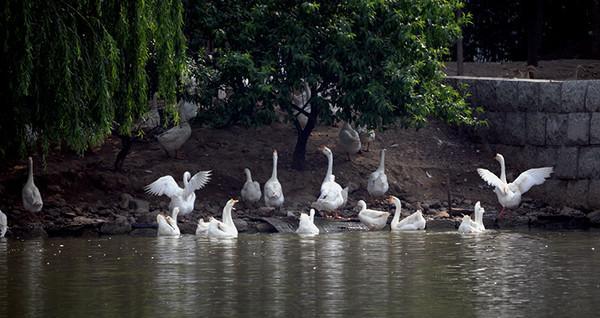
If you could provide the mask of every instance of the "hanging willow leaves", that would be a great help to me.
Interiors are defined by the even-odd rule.
[[[1,109],[0,126],[0,158],[16,158],[40,146],[46,151],[51,145],[64,146],[80,154],[90,147],[102,143],[114,130],[122,135],[131,135],[134,122],[148,109],[149,81],[156,80],[160,97],[166,100],[169,112],[173,114],[178,80],[184,64],[185,41],[183,37],[182,4],[179,0],[129,1],[104,0],[66,1],[9,0],[2,3],[0,21],[0,57],[4,61],[0,74],[9,84],[0,88]],[[157,68],[148,68],[149,55],[158,55]]]

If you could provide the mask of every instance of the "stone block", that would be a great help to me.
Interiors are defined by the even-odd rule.
[[[490,111],[499,111],[498,107],[496,93],[496,80],[487,80],[483,79],[477,81],[475,90],[477,94],[472,98],[476,106],[483,106],[484,109]]]
[[[536,155],[534,163],[535,167],[544,167],[555,166],[557,162],[557,157],[559,150],[555,148],[543,147],[533,147],[536,151]]]
[[[539,106],[541,110],[548,112],[561,112],[561,94],[562,82],[548,81],[550,82],[544,82],[540,84],[539,93]]]
[[[590,117],[590,113],[569,113],[568,116],[567,142],[567,144],[572,145],[585,145],[589,144]]]
[[[539,97],[539,92],[541,83],[538,81],[533,81],[523,80],[518,82],[518,101],[519,109],[526,111],[538,111]]]
[[[595,112],[591,114],[590,131],[590,144],[600,144],[600,112]]]
[[[588,81],[571,80],[563,82],[562,87],[561,99],[562,103],[562,108],[564,112],[580,112],[585,110],[585,96],[588,84]]]
[[[513,80],[506,80],[496,80],[496,86],[497,106],[499,110],[506,111],[518,111],[518,90],[517,86],[519,81]]]
[[[558,149],[555,168],[554,171],[554,175],[559,178],[568,179],[573,179],[577,177],[578,151],[578,147],[563,147]]]
[[[590,180],[590,183],[587,195],[588,201],[588,207],[592,209],[596,209],[600,208],[600,180]]]
[[[487,122],[487,127],[481,130],[483,134],[482,138],[486,139],[490,143],[495,143],[500,142],[500,135],[504,133],[505,129],[506,113],[500,112],[486,112],[483,117]]]
[[[566,141],[567,137],[568,121],[568,114],[547,114],[546,127],[546,136],[545,140],[547,145],[563,145]]]
[[[582,147],[579,152],[578,169],[578,176],[581,178],[591,178],[596,179],[600,178],[600,147]]]
[[[511,145],[524,145],[525,143],[526,132],[525,119],[525,113],[519,112],[507,112],[506,115],[505,129],[504,130],[502,136],[500,136],[500,141],[506,144]]]
[[[589,180],[585,179],[580,180],[572,180],[568,181],[567,186],[567,200],[564,204],[574,207],[579,208],[583,208],[587,207],[587,196],[589,185]]]
[[[600,111],[600,80],[592,80],[594,81],[589,81],[587,89],[586,100],[585,102],[586,110],[595,112]]]
[[[567,181],[554,179],[549,179],[543,184],[538,187],[542,188],[544,194],[544,198],[547,203],[557,205],[564,205],[565,200],[568,200],[567,191]]]
[[[546,117],[545,113],[537,112],[530,112],[526,114],[526,119],[527,135],[526,140],[528,144],[533,145],[545,145],[546,121]]]

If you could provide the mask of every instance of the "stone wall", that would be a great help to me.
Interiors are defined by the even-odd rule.
[[[491,151],[502,153],[506,158],[508,171],[513,172],[515,177],[524,169],[545,166],[555,166],[555,175],[543,186],[534,188],[531,195],[550,203],[592,209],[600,208],[600,80],[573,81],[563,81],[462,77],[448,77],[448,83],[456,87],[463,83],[468,85],[467,91],[472,94],[466,98],[472,105],[481,106],[486,110],[483,116],[489,122],[487,127],[474,129],[476,139],[489,146]]]

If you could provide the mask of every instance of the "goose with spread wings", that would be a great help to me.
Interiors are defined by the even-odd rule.
[[[501,154],[496,154],[495,159],[501,164],[501,173],[500,177],[486,169],[478,168],[477,171],[481,178],[489,184],[494,187],[494,191],[502,208],[501,212],[499,213],[498,217],[501,218],[506,208],[515,208],[520,204],[522,195],[528,191],[534,186],[543,184],[548,177],[553,173],[553,167],[546,167],[530,169],[522,173],[512,182],[508,183],[506,179],[505,163],[504,158]]]
[[[146,193],[154,195],[167,195],[171,200],[169,205],[169,209],[172,210],[177,206],[179,209],[179,214],[183,216],[193,212],[195,200],[196,198],[195,191],[201,189],[210,181],[211,171],[201,171],[192,176],[187,170],[183,176],[183,180],[184,188],[180,187],[172,176],[163,176],[145,187]]]

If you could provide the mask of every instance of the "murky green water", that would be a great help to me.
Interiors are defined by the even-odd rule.
[[[86,239],[51,239],[35,241],[0,241],[0,250],[4,256],[0,260],[0,316],[15,317],[250,317],[340,317],[344,316],[443,317],[573,317],[596,316],[600,315],[600,232],[493,232],[477,236],[462,236],[458,234],[433,232],[392,234],[388,232],[331,234],[310,238],[301,238],[291,234],[259,235],[240,235],[237,241],[221,242],[187,236],[178,239],[121,237]]]

